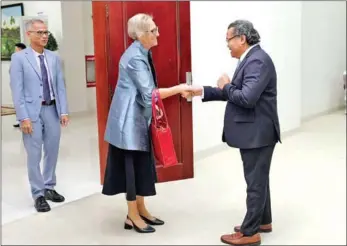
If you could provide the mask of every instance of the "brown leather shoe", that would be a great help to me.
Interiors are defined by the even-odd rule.
[[[248,236],[244,236],[242,233],[238,232],[235,233],[226,235],[224,235],[221,237],[221,241],[226,244],[237,246],[245,246],[243,245],[252,246],[257,246],[261,244],[261,238],[259,233],[249,237]]]
[[[258,232],[263,233],[267,233],[272,232],[272,224],[268,224],[264,225],[260,225],[259,230]],[[235,226],[234,229],[235,232],[240,232],[241,226]]]

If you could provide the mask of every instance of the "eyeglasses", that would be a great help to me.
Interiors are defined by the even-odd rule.
[[[235,35],[230,38],[228,38],[227,37],[226,42],[229,42],[233,39],[240,36],[241,35]]]
[[[30,31],[28,32],[34,33],[38,36],[42,37],[42,36],[46,35],[47,36],[51,35],[51,32],[47,31]]]
[[[159,33],[159,29],[160,28],[157,27],[153,28],[153,29],[148,32],[150,32],[155,35]]]

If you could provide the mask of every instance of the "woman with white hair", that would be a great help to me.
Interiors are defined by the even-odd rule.
[[[156,75],[152,60],[151,49],[158,44],[159,31],[151,16],[144,14],[138,14],[129,19],[128,24],[128,34],[134,41],[127,49],[122,56],[119,63],[119,75],[117,84],[109,112],[105,135],[105,139],[109,144],[109,149],[102,193],[106,195],[115,195],[121,193],[126,193],[126,197],[128,208],[128,212],[125,223],[124,228],[129,230],[134,228],[137,232],[144,233],[154,232],[156,230],[152,226],[159,225],[163,225],[164,221],[152,216],[145,206],[144,197],[156,195],[155,184],[157,179],[150,135],[150,125],[152,114],[152,91],[157,88]],[[175,95],[180,94],[185,97],[189,95],[189,88],[185,83],[168,88],[158,88],[159,95],[163,99]]]

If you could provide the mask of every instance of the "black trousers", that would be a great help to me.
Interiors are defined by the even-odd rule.
[[[257,233],[260,225],[272,223],[271,202],[270,198],[269,177],[270,167],[275,145],[252,149],[240,149],[244,170],[244,174],[247,185],[247,198],[246,202],[247,206],[247,212],[241,227],[241,232],[246,236],[251,236]]]

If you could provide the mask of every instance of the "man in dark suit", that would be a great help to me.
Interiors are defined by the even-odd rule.
[[[233,245],[260,245],[261,241],[259,232],[272,232],[272,221],[269,182],[269,175],[271,160],[276,143],[280,141],[280,129],[277,108],[277,79],[275,67],[269,55],[259,46],[260,37],[250,21],[239,20],[229,24],[226,39],[232,57],[239,59],[239,63],[231,81],[226,74],[218,79],[218,87],[205,86],[193,89],[193,95],[201,95],[203,102],[214,101],[227,101],[224,120],[224,126],[222,140],[232,147],[239,148],[243,162],[244,174],[247,185],[247,212],[242,225],[234,228],[235,233],[221,236],[222,242]]]

